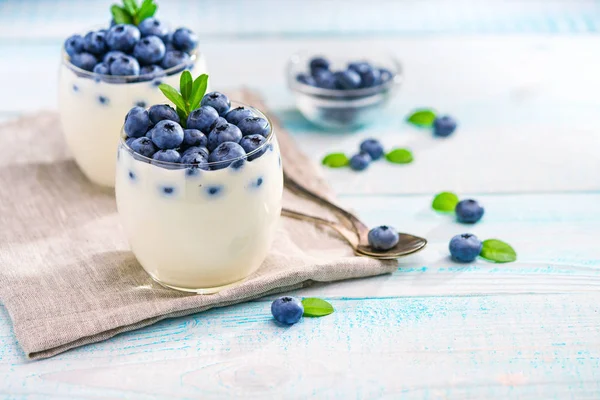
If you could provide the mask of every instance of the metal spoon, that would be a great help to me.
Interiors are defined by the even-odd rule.
[[[367,244],[365,245],[360,243],[356,232],[350,230],[340,223],[314,216],[309,215],[292,210],[283,208],[282,213],[283,216],[327,226],[337,231],[353,248],[356,254],[378,259],[395,259],[418,251],[425,246],[426,240],[416,236],[400,233],[400,239],[397,245],[390,250],[382,251],[373,249]]]

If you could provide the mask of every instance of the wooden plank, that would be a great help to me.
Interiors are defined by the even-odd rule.
[[[306,319],[288,329],[272,323],[268,301],[255,302],[168,321],[97,344],[63,354],[52,359],[33,363],[24,362],[8,338],[4,323],[0,337],[4,341],[0,369],[3,393],[11,393],[13,399],[49,396],[87,398],[238,398],[306,398],[310,396],[332,399],[368,398],[439,399],[453,398],[470,399],[596,398],[600,390],[600,330],[598,326],[599,294],[577,294],[399,298],[391,299],[332,299],[337,312],[322,319]]]

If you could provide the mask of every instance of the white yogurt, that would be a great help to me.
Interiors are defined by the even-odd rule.
[[[216,292],[242,280],[258,269],[265,258],[273,240],[282,207],[283,180],[280,154],[276,138],[272,135],[266,153],[251,162],[245,161],[239,169],[228,168],[208,171],[185,169],[171,170],[143,161],[122,143],[119,147],[115,188],[118,210],[132,250],[141,265],[156,281],[172,288],[206,294]]]
[[[125,115],[135,105],[149,106],[154,104],[169,103],[157,86],[162,82],[178,88],[180,73],[157,78],[152,81],[129,83],[109,83],[88,77],[79,76],[63,62],[60,70],[59,93],[59,108],[63,131],[68,145],[78,165],[89,179],[98,185],[113,187],[115,183],[115,156]],[[207,72],[206,61],[199,53],[191,72],[194,77]]]

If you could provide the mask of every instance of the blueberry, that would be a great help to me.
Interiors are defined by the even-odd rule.
[[[446,137],[452,134],[455,130],[457,126],[457,122],[451,117],[446,115],[447,116],[437,117],[434,121],[434,135],[442,137]]]
[[[95,56],[89,53],[84,52],[80,53],[71,56],[70,60],[73,65],[87,71],[93,71],[94,68],[98,61]]]
[[[221,117],[218,117],[209,128],[209,132],[216,128],[217,126],[221,126],[227,124],[228,124],[228,122],[225,118]]]
[[[207,137],[200,131],[196,129],[184,129],[184,136],[183,145],[188,146],[198,146],[207,147]]]
[[[232,161],[238,158],[242,157],[246,154],[244,150],[239,144],[232,142],[222,142],[210,155],[208,160],[212,163],[218,163],[211,168],[216,170],[225,168],[230,165]]]
[[[130,137],[132,138],[127,138],[125,141],[128,146],[131,147],[132,143],[138,138]]]
[[[159,150],[151,157],[155,160],[163,162],[175,163],[179,163],[181,159],[181,157],[179,153],[175,150],[171,149],[166,149],[168,150]]]
[[[379,69],[370,68],[360,73],[359,74],[361,78],[361,87],[366,88],[375,86],[381,84],[381,74]]]
[[[266,150],[266,146],[262,146],[266,142],[266,138],[261,135],[255,134],[245,136],[240,140],[239,144],[244,150],[247,154],[257,149],[262,148],[258,151],[247,157],[249,162],[261,156]]]
[[[162,68],[158,65],[147,65],[140,68],[140,75],[147,75],[150,77],[155,77],[164,75],[163,68]]]
[[[242,137],[242,133],[238,127],[230,123],[218,126],[213,129],[208,136],[208,144],[207,146],[210,151],[214,151],[219,145],[225,142],[231,142],[238,143]]]
[[[259,117],[248,117],[241,120],[238,124],[239,129],[241,130],[244,136],[248,135],[257,134],[267,137],[270,131],[270,126],[267,120],[263,118]]]
[[[372,160],[369,154],[365,152],[361,152],[351,157],[350,162],[350,166],[353,170],[357,171],[361,171],[367,168]]]
[[[291,325],[297,323],[301,318],[304,312],[304,308],[301,302],[297,299],[292,297],[285,296],[277,299],[272,303],[271,308],[271,312],[274,318],[279,322],[285,324]]]
[[[106,53],[103,58],[103,62],[108,65],[109,65],[121,56],[126,56],[126,54],[120,51],[114,50]]]
[[[202,106],[197,109],[192,111],[188,116],[187,123],[187,129],[197,129],[203,132],[210,132],[209,129],[215,122],[219,117],[218,112],[213,108],[209,106]]]
[[[175,48],[185,52],[189,52],[196,48],[198,43],[198,39],[196,35],[190,30],[186,28],[179,28],[174,31],[172,38],[172,42]]]
[[[212,92],[205,95],[202,100],[201,103],[202,106],[210,106],[214,108],[221,116],[225,114],[229,111],[231,104],[229,99],[223,94],[219,92]]]
[[[153,144],[152,140],[146,137],[141,137],[134,140],[130,145],[131,149],[137,153],[141,155],[146,157],[151,158],[157,150]]]
[[[110,73],[113,75],[128,76],[139,75],[140,68],[138,61],[134,58],[128,55],[124,55],[117,58],[110,64]]]
[[[384,251],[393,248],[399,241],[399,234],[394,228],[389,226],[384,225],[371,229],[368,234],[368,241],[370,245],[373,249],[378,250]]]
[[[339,71],[334,73],[336,89],[340,89],[349,90],[358,88],[361,84],[361,79],[359,74],[353,70],[347,70],[343,71]]]
[[[84,38],[80,35],[72,35],[65,41],[64,45],[66,53],[70,56],[80,53],[84,50]]]
[[[206,170],[210,170],[210,167],[208,165],[208,161],[204,155],[200,153],[188,153],[184,155],[183,155],[181,159],[181,163],[184,164],[192,164],[196,166],[200,169]]]
[[[311,73],[314,76],[317,70],[329,70],[330,65],[329,61],[322,57],[314,57],[314,58],[310,60],[309,65]]]
[[[173,121],[168,120],[164,120],[157,123],[153,129],[152,138],[153,143],[160,149],[174,149],[178,147],[182,144],[184,136],[183,130],[179,124]]]
[[[111,50],[117,50],[125,52],[129,52],[133,50],[134,47],[140,39],[141,35],[139,30],[136,26],[128,24],[117,24],[110,28],[106,37],[106,42]]]
[[[157,36],[164,41],[168,38],[169,34],[169,27],[165,24],[161,22],[157,19],[153,17],[145,19],[139,23],[138,28],[140,31],[142,37],[153,35]]]
[[[104,62],[96,64],[93,70],[94,73],[102,75],[110,75],[110,71],[109,66],[105,63]]]
[[[236,125],[243,119],[249,117],[253,117],[254,115],[252,111],[242,106],[232,109],[225,115],[225,119],[230,123]]]
[[[180,118],[175,110],[171,106],[164,104],[160,104],[158,105],[154,105],[150,107],[148,111],[150,120],[152,124],[156,124],[161,121],[166,120],[174,121],[175,122],[180,123]]]
[[[147,65],[156,63],[162,60],[166,52],[165,46],[161,39],[156,36],[152,35],[143,38],[136,44],[133,51],[133,55],[137,58],[141,65],[142,64]]]
[[[180,51],[175,50],[173,51],[167,51],[162,61],[161,66],[165,69],[173,68],[180,65],[187,66],[191,63],[191,59],[187,53]]]
[[[365,73],[366,72],[371,69],[372,69],[371,65],[367,62],[362,61],[360,62],[353,62],[348,64],[348,68],[349,70],[353,70],[359,74]]]
[[[378,140],[374,139],[365,139],[360,145],[360,151],[368,153],[372,160],[377,160],[382,157],[384,153],[384,149],[382,145]]]
[[[393,74],[388,70],[383,68],[379,70],[380,72],[380,80],[383,84],[384,83],[392,79],[393,78]]]
[[[187,149],[183,152],[182,156],[185,156],[189,154],[193,154],[198,153],[200,154],[207,159],[208,159],[209,155],[209,152],[207,148],[202,146],[192,146]]]
[[[329,71],[325,70],[319,70],[314,76],[316,86],[321,88],[328,89],[336,89],[336,79],[333,73]]]
[[[124,130],[128,137],[132,137],[137,138],[144,136],[148,131],[152,125],[147,111],[141,107],[134,107],[126,114],[125,121]]]
[[[84,50],[89,53],[96,55],[102,55],[107,51],[105,33],[99,31],[95,32],[91,31],[86,34],[84,38]]]
[[[315,79],[311,76],[303,73],[301,73],[296,76],[296,80],[301,83],[304,84],[311,86],[317,86]]]
[[[462,223],[475,223],[479,221],[482,217],[484,213],[484,208],[479,205],[478,202],[472,199],[461,200],[456,206],[455,209],[456,216],[458,221]]]
[[[462,262],[473,262],[481,252],[482,248],[482,242],[474,235],[466,232],[465,234],[457,235],[452,238],[449,244],[449,249],[452,257],[455,261]]]

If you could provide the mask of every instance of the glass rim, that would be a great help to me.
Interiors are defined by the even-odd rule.
[[[391,63],[393,67],[392,74],[392,79],[384,83],[373,87],[353,89],[349,90],[320,88],[297,81],[294,67],[298,65],[303,58],[307,58],[307,55],[301,52],[297,52],[290,57],[287,63],[287,77],[290,88],[294,91],[330,99],[349,100],[356,98],[366,97],[370,95],[378,94],[400,84],[403,79],[403,72],[402,65],[398,59],[392,54],[385,52],[377,52],[379,56],[387,58]]]
[[[232,109],[240,106],[251,110],[260,117],[266,120],[269,125],[269,132],[264,143],[260,146],[249,153],[246,153],[245,155],[228,160],[208,162],[204,164],[185,163],[176,163],[157,160],[147,157],[135,152],[125,141],[126,135],[124,131],[124,123],[122,127],[119,141],[119,145],[124,147],[130,154],[134,155],[137,160],[160,166],[174,167],[169,169],[176,169],[199,168],[200,165],[205,166],[221,165],[225,163],[231,164],[240,160],[246,160],[251,156],[258,153],[263,149],[267,148],[271,144],[272,140],[275,135],[272,120],[265,114],[256,108],[240,102],[235,101],[231,101]]]

